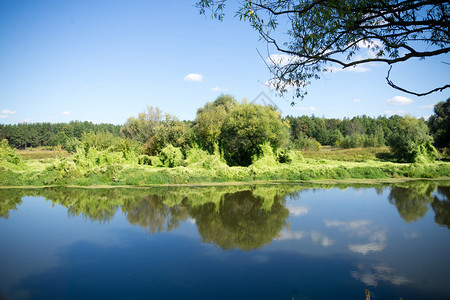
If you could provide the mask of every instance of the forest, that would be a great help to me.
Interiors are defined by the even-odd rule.
[[[222,95],[198,109],[195,121],[183,121],[168,113],[163,113],[160,109],[152,107],[134,117],[130,117],[124,125],[96,124],[88,122],[18,124],[14,125],[0,125],[0,166],[2,170],[0,180],[3,185],[34,185],[69,184],[82,185],[119,183],[127,185],[265,180],[294,180],[352,178],[441,177],[450,174],[448,160],[450,117],[449,111],[450,99],[438,103],[428,121],[408,116],[377,117],[359,116],[351,118],[335,119],[314,116],[282,117],[275,107],[260,105],[237,100],[229,95]],[[327,160],[326,156],[321,159],[305,159],[304,152],[319,152],[323,147],[334,149],[358,149],[357,153],[364,153],[364,149],[390,149],[368,160],[361,157],[357,166]],[[53,149],[54,158],[24,161],[15,149],[25,149],[29,152],[35,149]]]

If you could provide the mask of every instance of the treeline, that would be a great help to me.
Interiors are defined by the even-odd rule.
[[[182,121],[171,115],[151,106],[136,117],[130,117],[123,126],[107,124],[95,124],[88,122],[18,124],[14,125],[0,125],[0,139],[7,139],[11,147],[20,148],[60,145],[70,152],[76,152],[81,146],[87,154],[90,148],[123,152],[124,157],[130,151],[142,156],[139,163],[155,165],[175,166],[188,157],[188,151],[193,155],[192,149],[196,149],[199,157],[211,154],[224,160],[230,166],[248,166],[263,155],[274,155],[279,162],[290,162],[299,150],[319,150],[322,144],[344,148],[389,146],[398,161],[417,161],[417,157],[428,160],[437,156],[432,143],[439,147],[449,147],[449,99],[445,102],[440,102],[435,108],[435,113],[428,123],[421,119],[397,116],[372,118],[365,115],[343,120],[304,116],[297,117],[289,116],[282,118],[279,112],[274,107],[236,101],[231,95],[221,95],[215,100],[198,109],[195,121]],[[430,128],[434,138],[430,134]]]
[[[121,125],[105,124],[96,124],[88,122],[73,121],[69,123],[23,123],[12,125],[0,124],[0,140],[7,139],[10,146],[18,149],[22,149],[31,147],[48,146],[53,146],[62,145],[63,147],[67,144],[69,140],[74,139],[80,140],[85,132],[91,132],[95,133],[100,132],[107,132],[118,137],[120,131]]]

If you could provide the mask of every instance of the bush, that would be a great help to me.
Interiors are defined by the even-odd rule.
[[[212,155],[205,151],[196,147],[191,149],[187,153],[185,162],[187,166],[195,168],[203,168],[209,170],[219,168],[229,167],[227,165],[220,156],[217,147],[214,154]]]
[[[183,155],[180,148],[172,146],[173,145],[169,144],[161,150],[157,157],[159,158],[163,166],[172,168],[173,167],[181,166],[183,163]]]
[[[299,150],[319,151],[321,147],[321,144],[315,139],[311,137],[307,137],[303,135],[297,139],[294,140],[291,144],[291,148]]]
[[[4,139],[0,142],[0,160],[4,160],[9,163],[16,165],[20,164],[22,162],[21,158],[15,151],[15,150],[10,147],[8,143],[8,140]]]
[[[81,146],[81,142],[76,137],[66,138],[64,145],[64,149],[68,152],[73,153],[75,153],[77,149],[78,148]]]
[[[276,150],[276,158],[278,162],[283,163],[290,163],[288,164],[295,163],[304,162],[304,158],[301,152],[302,151],[294,150],[280,149],[282,148]]]
[[[252,160],[252,166],[253,166],[257,168],[274,167],[278,165],[276,157],[273,152],[273,150],[269,143],[264,143],[258,148],[260,148],[259,155],[255,155]]]
[[[151,157],[147,155],[143,154],[145,155],[142,155],[138,156],[138,164],[143,165],[152,165]]]

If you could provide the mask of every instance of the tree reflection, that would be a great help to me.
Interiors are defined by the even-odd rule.
[[[47,200],[52,201],[53,205],[59,204],[68,209],[68,216],[73,217],[81,215],[86,220],[102,223],[109,222],[114,216],[120,205],[123,200],[120,191],[113,189],[77,189],[58,188],[54,189],[45,189],[43,194]]]
[[[141,199],[132,201],[128,201],[123,205],[122,210],[126,215],[127,219],[130,223],[139,225],[147,229],[151,233],[166,231],[168,232],[180,226],[181,222],[187,220],[188,216],[188,208],[182,205],[175,205],[171,207],[164,204],[164,197],[160,195],[155,194],[151,195],[148,195]],[[169,198],[173,201],[173,197]]]
[[[1,190],[0,193],[0,218],[8,219],[10,214],[11,209],[12,210],[16,210],[17,208],[22,202],[23,193],[21,193],[15,190],[11,189],[7,189],[5,190]]]
[[[412,184],[408,184],[404,186],[395,186],[391,188],[388,198],[391,204],[394,204],[403,220],[409,223],[415,221],[425,216],[433,199],[432,194],[436,188],[436,184],[431,182],[413,182]]]
[[[257,249],[271,242],[280,232],[286,225],[285,221],[289,214],[288,210],[284,205],[284,198],[278,194],[271,199],[267,198],[257,197],[252,191],[248,190],[225,195],[224,200],[221,202],[218,211],[214,204],[210,203],[200,206],[190,208],[190,215],[195,218],[198,230],[204,242],[211,243],[216,245],[224,249],[230,249],[237,248],[245,250]],[[270,208],[266,203],[271,202]]]
[[[435,196],[431,205],[435,213],[435,222],[440,225],[446,227],[450,229],[450,186],[443,186],[437,188],[437,195]],[[442,198],[439,197],[442,196]]]

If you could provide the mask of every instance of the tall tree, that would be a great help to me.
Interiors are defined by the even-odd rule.
[[[429,120],[429,127],[432,134],[435,140],[435,145],[442,148],[445,147],[450,148],[450,97],[445,101],[446,102],[442,101],[435,105],[434,110],[434,115],[431,116]]]
[[[447,54],[450,50],[449,18],[450,12],[449,1],[421,0],[388,0],[384,1],[362,0],[248,0],[239,3],[236,15],[242,20],[247,21],[269,45],[273,45],[280,55],[272,55],[269,67],[274,77],[273,84],[281,94],[294,85],[297,97],[303,97],[306,93],[305,88],[312,79],[319,79],[322,73],[337,68],[351,68],[374,62],[380,62],[390,65],[416,58],[424,58]],[[227,0],[201,0],[196,3],[202,14],[211,11],[213,17],[222,21]],[[390,86],[404,92],[420,96],[450,88],[450,83],[422,92],[411,91],[408,87],[400,87],[390,80],[390,68],[386,78]],[[363,56],[357,55],[362,47],[373,51],[371,56]],[[280,24],[288,26],[282,29]]]
[[[228,115],[223,124],[220,138],[226,160],[231,165],[249,166],[252,162],[252,157],[259,153],[259,146],[265,143],[269,143],[275,149],[285,144],[288,139],[288,127],[281,121],[280,113],[271,107],[253,104],[242,103],[236,106]]]

